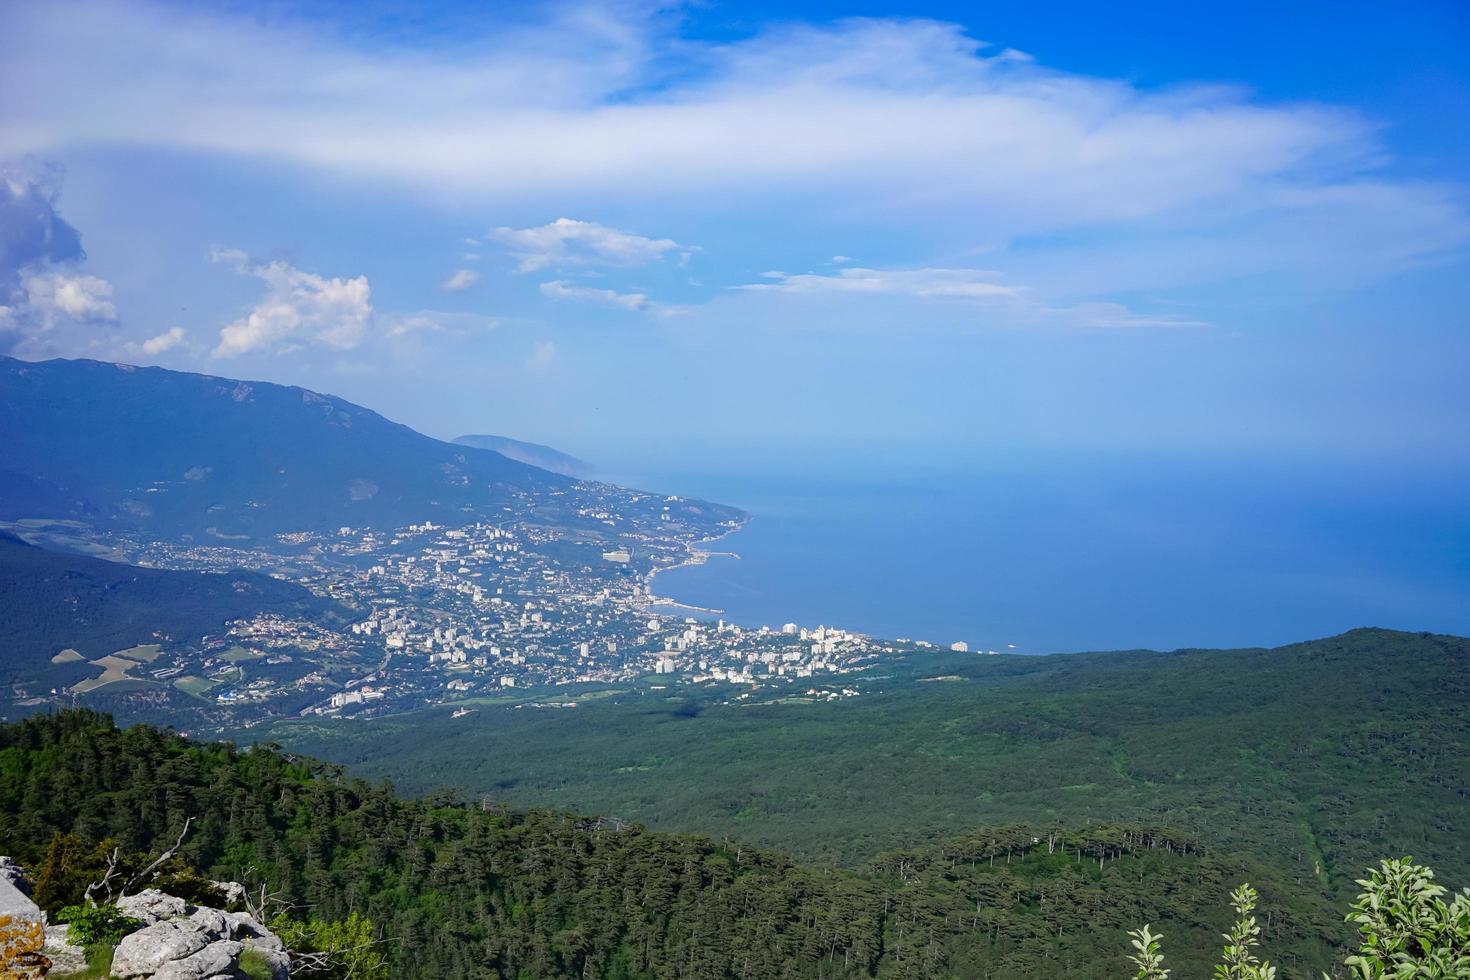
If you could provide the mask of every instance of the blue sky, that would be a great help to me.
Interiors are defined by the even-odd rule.
[[[288,382],[342,394],[438,436],[486,430],[549,442],[594,459],[646,450],[649,440],[690,452],[742,445],[973,450],[994,445],[1466,458],[1470,277],[1470,16],[1461,4],[1109,4],[551,4],[504,14],[469,5],[417,12],[407,5],[80,3],[8,3],[0,22],[0,348],[24,357],[89,356]]]

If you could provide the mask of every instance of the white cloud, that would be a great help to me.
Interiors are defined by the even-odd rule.
[[[986,311],[991,322],[1022,326],[1064,326],[1094,328],[1123,328],[1204,326],[1203,322],[1187,315],[1142,313],[1116,302],[1090,301],[1067,305],[1050,304],[1030,287],[999,282],[1000,273],[989,270],[955,268],[879,269],[848,267],[829,275],[811,273],[792,275],[772,271],[762,275],[776,281],[747,284],[736,288],[747,293],[867,297],[887,296],[920,301],[946,301],[974,306]]]
[[[579,300],[620,307],[633,312],[642,312],[655,311],[662,308],[645,294],[638,292],[621,293],[614,290],[576,286],[561,280],[543,282],[540,286],[541,293],[549,298]]]
[[[534,372],[544,371],[551,367],[555,361],[557,354],[557,348],[554,342],[545,341],[535,343],[531,354],[525,364],[527,370]]]
[[[478,272],[468,269],[459,269],[441,283],[440,289],[449,292],[461,292],[474,285],[480,277]]]
[[[793,293],[832,292],[906,295],[923,298],[940,297],[976,299],[1017,298],[1025,291],[1023,287],[1007,286],[993,281],[999,274],[992,271],[969,269],[925,268],[906,270],[896,269],[884,270],[848,267],[833,275],[807,274],[789,275],[779,272],[765,272],[762,276],[775,282],[749,284],[738,288],[752,291],[771,290]]]
[[[562,217],[544,226],[521,229],[502,227],[492,230],[486,237],[503,245],[518,262],[517,271],[523,273],[540,270],[552,266],[583,265],[636,266],[659,260],[672,251],[687,257],[690,249],[670,239],[653,239],[611,228],[600,224]]]
[[[329,279],[296,268],[282,261],[256,263],[238,249],[213,249],[211,260],[233,266],[236,272],[258,278],[266,287],[266,297],[248,314],[221,329],[219,342],[212,354],[216,357],[229,357],[282,344],[294,345],[305,342],[340,350],[352,349],[361,342],[373,313],[367,277]]]
[[[139,350],[146,355],[153,356],[172,350],[184,342],[187,333],[183,328],[176,326],[164,332],[148,339],[137,345]]]
[[[385,335],[390,338],[396,338],[425,333],[469,333],[493,329],[499,326],[501,321],[497,318],[474,313],[422,310],[417,312],[391,315],[386,317]]]
[[[1020,236],[1099,243],[1087,266],[1102,267],[1136,234],[1163,235],[1155,251],[1199,278],[1253,264],[1295,274],[1308,256],[1314,277],[1351,287],[1443,254],[1470,239],[1470,222],[1460,188],[1395,177],[1375,121],[1330,105],[1270,101],[1224,86],[1158,88],[1050,69],[1017,52],[977,42],[955,25],[923,20],[855,19],[814,26],[779,26],[729,41],[679,37],[677,18],[643,5],[551,5],[532,18],[490,25],[453,46],[381,45],[314,20],[252,17],[215,8],[182,16],[179,6],[142,0],[56,0],[10,6],[0,38],[0,86],[28,95],[5,105],[0,153],[61,153],[81,147],[123,146],[281,162],[315,173],[396,182],[421,194],[546,214],[596,205],[639,216],[677,213],[685,228],[707,217],[813,225],[832,213],[868,220],[877,233],[916,243],[915,255],[954,255],[982,245],[998,251]],[[684,254],[677,244],[565,219],[541,228],[499,229],[523,272],[591,262],[628,265]],[[1292,230],[1292,248],[1275,247],[1304,206],[1323,216]],[[571,229],[603,229],[622,239],[564,235]],[[1129,277],[1148,277],[1154,266],[1136,262]]]
[[[104,279],[89,275],[74,275],[58,272],[28,274],[22,281],[28,308],[39,320],[40,329],[49,330],[63,322],[92,323],[110,323],[116,321],[117,313],[112,300],[112,285]]]

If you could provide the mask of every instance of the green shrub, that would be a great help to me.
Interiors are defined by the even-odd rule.
[[[240,970],[252,980],[273,980],[274,974],[270,963],[259,950],[247,949],[242,952],[239,961]]]
[[[1357,925],[1362,938],[1359,952],[1345,961],[1353,976],[1365,980],[1412,978],[1470,978],[1470,889],[1463,890],[1447,904],[1443,899],[1448,890],[1434,882],[1434,871],[1406,859],[1385,861],[1366,879],[1357,881],[1364,889],[1347,920]]]
[[[1357,882],[1363,889],[1346,920],[1357,925],[1361,938],[1359,951],[1344,961],[1354,980],[1470,980],[1470,887],[1444,902],[1448,890],[1434,882],[1434,872],[1407,859],[1385,861],[1365,879]],[[1230,894],[1238,918],[1226,939],[1222,963],[1215,968],[1214,980],[1275,980],[1276,969],[1255,956],[1260,931],[1253,914],[1258,894],[1246,883]],[[1160,937],[1147,926],[1130,934],[1134,951],[1127,958],[1138,969],[1133,980],[1167,980],[1170,971],[1165,969]]]
[[[115,905],[84,906],[74,905],[62,908],[56,915],[56,920],[70,925],[68,939],[72,944],[87,947],[97,945],[114,946],[127,935],[143,927],[143,921],[124,915]]]

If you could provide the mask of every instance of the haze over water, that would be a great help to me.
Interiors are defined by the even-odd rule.
[[[660,574],[655,593],[684,603],[717,608],[741,624],[823,623],[888,637],[967,642],[974,648],[1032,652],[1149,647],[1276,645],[1369,625],[1470,634],[1470,504],[1465,467],[1451,463],[1436,471],[1373,463],[1155,456],[1010,454],[944,468],[857,458],[813,464],[790,459],[712,463],[700,473],[652,466],[624,480],[738,505],[754,515],[746,529],[709,547],[741,555]]]

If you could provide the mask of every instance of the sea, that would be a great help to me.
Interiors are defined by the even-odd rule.
[[[733,504],[752,515],[744,529],[704,547],[716,553],[705,564],[669,570],[654,580],[656,595],[715,611],[690,615],[748,625],[829,625],[883,637],[969,644],[971,650],[1029,653],[1145,648],[1273,646],[1370,626],[1470,635],[1470,466],[1295,456],[1229,458],[1219,454],[989,453],[937,460],[854,453],[831,457],[790,454],[654,458],[614,478],[627,484]]]

